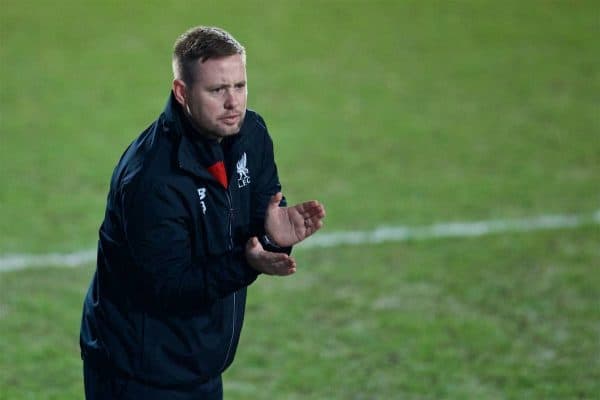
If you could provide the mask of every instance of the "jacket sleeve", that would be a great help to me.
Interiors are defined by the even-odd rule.
[[[148,187],[140,186],[123,191],[122,200],[124,229],[131,253],[138,271],[145,298],[160,309],[191,311],[201,308],[253,282],[259,274],[246,263],[243,249],[216,256],[205,257],[200,265],[193,263],[191,235],[193,222],[181,194],[177,190],[166,183],[155,183]]]
[[[259,126],[263,134],[262,139],[262,146],[263,150],[262,155],[260,173],[256,182],[253,187],[252,198],[252,214],[251,223],[254,234],[261,238],[261,243],[267,251],[291,253],[292,247],[276,247],[267,242],[262,239],[265,234],[264,226],[266,210],[271,197],[282,190],[274,157],[274,153],[273,142],[269,134],[264,121],[261,117],[257,115]],[[279,206],[283,207],[288,205],[284,196]]]

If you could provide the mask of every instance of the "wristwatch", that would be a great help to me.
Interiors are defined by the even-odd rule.
[[[266,233],[262,236],[262,241],[264,245],[267,245],[276,249],[281,249],[281,246],[277,245]]]

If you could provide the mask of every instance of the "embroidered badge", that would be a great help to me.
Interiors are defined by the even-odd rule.
[[[236,167],[238,176],[238,187],[240,188],[244,187],[250,183],[249,171],[247,167],[247,157],[246,153],[243,153],[240,159],[237,163]]]

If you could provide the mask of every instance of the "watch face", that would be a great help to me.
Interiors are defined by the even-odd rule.
[[[263,242],[267,245],[277,248],[281,247],[279,246],[266,234],[263,237]]]

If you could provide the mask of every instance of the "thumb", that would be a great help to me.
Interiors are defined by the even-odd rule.
[[[281,192],[278,192],[270,198],[269,208],[277,208],[282,200],[283,196]]]
[[[259,243],[257,237],[254,236],[249,239],[246,244],[246,248],[247,250],[251,250],[258,246]]]

